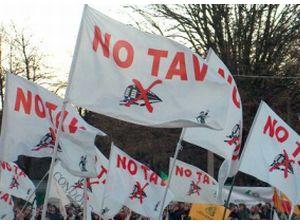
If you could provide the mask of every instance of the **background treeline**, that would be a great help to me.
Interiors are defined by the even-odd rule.
[[[265,101],[293,128],[300,134],[300,12],[299,5],[150,5],[141,7],[132,5],[124,7],[132,18],[132,25],[143,31],[155,33],[175,40],[184,44],[203,57],[205,58],[208,50],[211,46],[228,67],[235,78],[243,103],[244,123],[243,138],[245,140],[261,99]],[[111,140],[112,141],[138,160],[147,164],[156,171],[168,172],[169,157],[173,155],[181,129],[154,129],[131,124],[93,113],[79,108],[80,113],[91,124],[106,132],[111,137],[103,138],[97,138],[96,143],[108,157]],[[54,73],[47,65],[47,55],[31,43],[31,36],[21,29],[17,29],[14,25],[0,27],[0,94],[2,103],[5,83],[5,73],[10,72],[24,77],[29,80],[45,85],[53,91],[58,91],[66,85],[57,80]],[[179,154],[179,159],[197,166],[205,170],[207,165],[207,151],[184,142],[184,150]],[[49,159],[38,159],[21,157],[19,163],[33,179],[40,179],[48,167]],[[263,184],[248,176],[240,174],[236,184],[242,185]],[[219,157],[215,155],[215,177],[222,161]]]

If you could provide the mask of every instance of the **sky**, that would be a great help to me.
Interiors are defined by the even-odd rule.
[[[32,35],[32,42],[38,46],[47,55],[47,64],[63,79],[67,79],[75,44],[81,18],[83,7],[85,3],[105,14],[115,19],[125,22],[129,20],[129,17],[127,12],[120,3],[110,4],[104,4],[103,1],[96,0],[90,1],[41,1],[27,0],[23,1],[9,0],[0,0],[0,24],[6,26],[13,22],[18,28],[25,28],[26,32]]]
[[[48,55],[47,59],[47,63],[54,71],[59,76],[64,80],[67,79],[75,44],[82,12],[84,4],[88,4],[92,7],[109,16],[124,23],[129,23],[132,18],[128,15],[129,11],[123,8],[123,4],[128,4],[143,5],[151,3],[172,3],[175,1],[155,1],[151,0],[146,1],[128,0],[124,1],[118,0],[93,0],[87,1],[75,0],[71,1],[53,0],[0,0],[0,24],[5,26],[10,24],[12,22],[20,28],[25,28],[26,32],[32,35],[32,42],[38,46],[42,52]],[[176,3],[188,3],[189,1],[185,0],[183,1],[176,1]],[[202,0],[201,3],[206,2]],[[212,0],[209,1],[210,4]]]

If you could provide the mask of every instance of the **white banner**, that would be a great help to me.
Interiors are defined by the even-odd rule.
[[[0,220],[13,220],[14,218],[14,213],[13,209],[14,205],[13,201],[11,197],[8,193],[5,193],[0,191]]]
[[[103,210],[101,210],[101,203],[103,199],[104,190],[104,186],[105,186],[108,167],[108,160],[98,150],[97,157],[97,168],[98,174],[96,178],[88,178],[87,181],[88,205],[89,210],[100,215],[104,218],[109,219],[114,217],[119,211],[123,207],[119,203],[112,201],[107,202],[104,206]],[[62,200],[63,204],[68,204],[69,201],[77,204],[83,206],[84,198],[83,196],[84,192],[84,185],[85,179],[80,177],[76,177],[63,168],[60,163],[56,163],[54,169],[53,180],[53,184],[57,188],[56,192],[53,191],[52,197],[56,197],[62,194],[66,196],[68,200]]]
[[[224,129],[230,97],[230,89],[224,80],[220,77],[215,75],[204,60],[189,49],[167,38],[139,31],[131,27],[116,21],[104,15],[90,7],[86,6],[84,11],[70,75],[69,91],[67,91],[67,97],[74,104],[98,113],[141,125],[156,127],[179,127],[204,126],[216,129]]]
[[[218,184],[216,180],[208,174],[200,169],[196,167],[176,159],[175,167],[173,171],[172,178],[169,188],[174,195],[174,201],[177,201],[190,203],[213,204],[217,204],[217,196]],[[174,159],[170,157],[170,162],[169,173],[171,173],[171,165]]]
[[[126,206],[133,211],[146,217],[157,219],[159,215],[166,184],[159,176],[143,164],[135,160],[119,149],[116,146],[112,145],[110,157],[109,169],[105,194],[105,201],[114,200]],[[165,203],[163,207],[165,208],[173,198],[173,194],[169,191],[168,191]]]
[[[272,110],[267,104],[262,101],[259,108],[253,123],[245,145],[243,151],[243,156],[241,159],[241,163],[240,170],[245,173],[249,174],[277,188],[284,193],[295,204],[300,202],[300,180],[299,176],[300,172],[300,136],[291,128],[276,114]]]
[[[272,187],[238,187],[234,186],[231,195],[230,199],[230,203],[239,204],[241,203],[246,205],[248,207],[259,204],[260,203],[271,203],[272,201],[273,194],[274,192]],[[230,188],[230,186],[225,186],[225,188],[223,188],[223,198],[224,204],[226,200],[227,200]]]
[[[187,128],[183,139],[186,141],[204,148],[213,152],[221,156],[226,159],[228,164],[221,169],[220,172],[223,172],[223,174],[219,175],[226,179],[218,178],[219,183],[224,184],[228,176],[234,176],[237,172],[237,163],[239,159],[239,154],[241,145],[242,133],[243,122],[242,113],[242,105],[239,93],[234,79],[229,70],[219,57],[216,54],[212,49],[210,49],[208,58],[207,63],[212,69],[215,76],[218,76],[225,80],[227,84],[231,89],[230,100],[227,116],[224,118],[226,125],[224,130],[220,131],[203,129],[199,128]]]
[[[19,155],[24,155],[34,157],[50,157],[53,151],[57,129],[63,101],[59,97],[47,90],[33,83],[15,75],[8,75],[6,82],[6,92],[1,135],[2,148],[0,152],[0,158],[7,161],[16,161]],[[64,115],[63,130],[59,141],[58,156],[63,163],[64,167],[75,175],[93,177],[97,175],[95,168],[95,152],[94,139],[97,134],[104,135],[104,133],[86,123],[79,115],[75,108],[68,104]]]
[[[35,191],[35,187],[33,183],[25,173],[19,168],[17,164],[10,162],[1,161],[0,172],[1,173],[0,180],[0,190],[9,194],[16,197],[21,198],[27,201],[33,202],[35,198],[35,194],[30,198],[29,198],[31,194]]]

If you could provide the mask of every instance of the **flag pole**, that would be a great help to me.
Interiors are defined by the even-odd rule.
[[[46,173],[42,178],[37,185],[35,189],[30,195],[28,198],[28,199],[25,203],[20,212],[23,213],[24,208],[25,209],[31,198],[35,193],[36,191],[39,187],[43,181],[49,173],[49,171],[46,172]]]
[[[182,143],[181,145],[186,129],[187,128],[183,128],[178,142],[177,143],[177,144],[174,155],[169,176],[166,187],[164,193],[162,202],[159,215],[159,219],[162,219],[163,211],[164,206],[167,194],[172,178],[173,171],[175,167],[175,165],[179,152],[182,148]]]
[[[225,207],[223,215],[223,220],[224,220],[226,213],[228,204],[229,204],[230,199],[233,188],[236,178],[237,174],[239,171],[240,166],[245,152],[244,148],[246,147],[248,143],[250,138],[248,137],[252,135],[254,125],[253,125],[255,121],[256,121],[261,109],[262,105],[262,100],[261,102],[255,116],[253,120],[252,125],[249,131],[246,141],[244,145],[243,150],[241,154],[238,166],[238,171],[234,176],[232,181],[230,190],[226,201],[224,205]],[[222,194],[222,192],[219,193]]]
[[[61,113],[59,119],[59,123],[56,137],[55,138],[55,143],[52,155],[50,168],[49,169],[49,174],[48,178],[46,191],[44,201],[41,220],[42,219],[43,221],[46,217],[46,213],[48,202],[51,185],[52,178],[54,169],[55,162],[57,157],[57,152],[59,140],[60,135],[61,135],[63,119],[65,112],[65,108],[68,102],[65,100],[63,103]]]
[[[87,192],[87,178],[84,178],[84,196],[83,211],[83,220],[87,220],[87,211],[88,213],[87,208],[87,197],[88,199]]]
[[[55,144],[52,156],[51,164],[49,170],[49,175],[48,179],[47,186],[44,203],[42,213],[42,219],[45,219],[48,201],[48,198],[50,190],[51,182],[53,174],[54,163],[56,158],[58,146],[58,142],[61,132],[62,125],[63,119],[65,112],[66,107],[68,103],[68,98],[70,89],[70,85],[72,78],[74,70],[78,55],[78,47],[81,41],[81,37],[80,34],[82,30],[83,26],[83,21],[84,13],[86,10],[88,5],[86,4],[85,3],[84,7],[80,24],[74,52],[69,74],[68,81],[67,89],[66,90],[64,99],[60,116],[59,121],[58,129],[57,131],[57,135],[55,139]]]
[[[225,208],[223,214],[222,220],[226,219],[225,218],[226,213],[228,205],[230,200],[234,185],[237,174],[235,175],[234,176],[232,180],[231,185],[228,196],[227,195],[227,199],[224,205]],[[222,195],[222,192],[219,193]]]
[[[103,209],[104,203],[106,190],[108,182],[108,178],[110,169],[111,156],[112,152],[112,148],[114,145],[113,141],[111,144],[110,154],[109,155],[108,167],[106,176],[107,178],[106,177],[106,182],[104,186],[103,194],[101,204],[100,210],[101,214],[101,218],[104,219],[103,214],[104,216]]]

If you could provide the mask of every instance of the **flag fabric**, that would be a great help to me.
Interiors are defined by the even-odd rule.
[[[87,187],[88,201],[87,203],[89,210],[100,215],[104,218],[109,219],[114,217],[119,211],[123,206],[114,201],[110,201],[105,204],[103,209],[101,209],[101,203],[103,199],[104,187],[106,183],[106,179],[108,167],[108,161],[105,156],[98,151],[97,156],[97,168],[98,174],[96,178],[87,178]],[[65,206],[66,205],[71,202],[81,206],[83,206],[84,200],[84,188],[85,178],[77,177],[68,172],[67,170],[62,167],[60,161],[54,165],[53,180],[52,187],[54,184],[53,192],[50,197],[58,198],[60,195],[64,195],[60,198]]]
[[[70,81],[66,97],[74,104],[92,111],[129,122],[142,125],[156,127],[179,127],[204,126],[222,130],[225,124],[230,96],[230,88],[222,78],[213,74],[205,61],[186,47],[167,38],[143,32],[114,20],[104,15],[87,5],[84,10],[70,74]]]
[[[238,169],[239,154],[241,145],[243,124],[242,111],[242,104],[235,80],[226,66],[213,50],[209,49],[207,62],[209,67],[213,70],[213,74],[220,77],[225,80],[231,91],[230,98],[230,102],[228,106],[228,111],[225,120],[226,125],[223,130],[219,131],[210,129],[192,128],[187,128],[183,140],[209,150],[225,159],[225,160],[219,170],[218,181],[220,185],[220,191],[223,186],[227,178],[233,176],[237,173]]]
[[[124,152],[117,148],[116,146],[112,145],[110,157],[109,168],[105,193],[105,202],[111,200],[111,199],[120,203],[126,206],[133,211],[143,216],[158,219],[162,201],[166,186],[166,183],[155,173],[148,168],[148,167],[132,158]],[[165,208],[173,198],[173,194],[168,189],[166,200],[163,208]]]
[[[172,179],[169,188],[174,195],[174,201],[177,201],[189,203],[197,203],[210,204],[217,203],[217,196],[218,184],[216,180],[208,174],[200,169],[196,167],[176,159],[175,167],[172,174]],[[169,173],[171,173],[171,164],[173,164],[174,159],[170,157],[170,162]]]
[[[5,193],[0,191],[0,220],[13,220],[14,218],[14,210],[13,212],[14,203],[11,197],[8,193]]]
[[[299,178],[300,168],[300,136],[291,128],[276,114],[272,110],[263,100],[260,105],[243,150],[243,154],[241,162],[240,171],[251,175],[275,187],[286,195],[291,200],[294,205],[300,201],[300,182]],[[255,166],[253,163],[255,160]]]
[[[272,202],[273,192],[273,188],[271,187],[238,187],[234,186],[231,195],[229,203],[240,204],[244,204],[248,207],[259,204],[260,203],[270,203]],[[231,187],[226,185],[223,189],[223,203],[224,201],[224,204],[228,197],[229,192]]]
[[[223,215],[225,208],[224,206],[211,204],[210,205],[206,204],[193,204],[191,207],[189,214],[192,220],[221,220],[223,219]],[[227,219],[230,213],[230,212],[227,208],[225,215],[225,219]]]
[[[290,200],[286,197],[286,195],[280,192],[278,192],[275,188],[274,190],[274,194],[272,200],[273,200],[273,204],[277,212],[284,213],[288,215],[291,215],[292,209],[292,204]]]
[[[31,194],[35,191],[35,187],[33,183],[29,178],[23,171],[23,170],[18,167],[18,165],[13,162],[9,162],[1,161],[0,172],[1,173],[0,180],[0,191],[6,192],[7,193],[13,196],[23,199],[32,203],[33,202],[35,198],[35,194],[31,196]]]
[[[52,156],[56,135],[56,131],[58,127],[63,101],[62,99],[49,91],[35,84],[20,77],[9,74],[6,80],[6,91],[2,125],[0,158],[5,161],[16,161],[19,155],[23,155],[33,157],[48,157]],[[94,140],[96,135],[105,135],[104,133],[86,123],[80,116],[74,107],[68,104],[63,117],[62,133],[59,140],[58,153],[58,157],[62,162],[63,166],[75,175],[86,177],[96,177],[95,162],[95,151]]]

